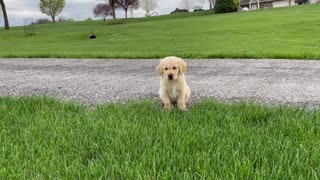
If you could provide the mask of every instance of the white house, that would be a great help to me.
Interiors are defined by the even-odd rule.
[[[296,5],[296,4],[295,0],[240,0],[240,4],[241,8],[248,8],[250,10],[254,10],[268,8],[284,7],[288,6],[292,6]]]
[[[253,10],[268,8],[272,8],[281,7],[292,6],[296,5],[309,3],[312,4],[320,3],[320,0],[240,0],[240,6],[242,10],[248,10],[246,9]]]
[[[310,4],[313,4],[320,3],[320,0],[310,0]]]

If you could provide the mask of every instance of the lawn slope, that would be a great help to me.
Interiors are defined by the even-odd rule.
[[[58,101],[50,98],[17,98],[0,97],[0,179],[73,179],[212,179],[319,179],[320,169],[320,110],[311,111],[290,107],[269,107],[248,103],[226,104],[213,101],[204,101],[191,107],[188,112],[162,110],[158,103],[148,101],[123,104],[108,104],[94,108],[90,108],[80,105]]]
[[[270,9],[251,12],[230,13],[217,15],[209,12],[205,12],[175,15],[169,15],[157,17],[125,20],[119,20],[113,25],[100,21],[77,22],[36,26],[36,36],[24,37],[23,27],[13,28],[9,31],[0,31],[0,57],[58,57],[81,58],[158,58],[170,55],[175,55],[187,58],[286,58],[309,59],[320,59],[320,5],[305,5],[295,7]],[[94,40],[88,40],[87,36],[91,33],[95,33],[98,38]]]

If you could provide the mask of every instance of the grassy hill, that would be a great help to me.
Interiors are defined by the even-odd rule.
[[[175,55],[187,58],[286,58],[309,59],[320,59],[320,5],[307,5],[287,8],[270,9],[251,12],[230,13],[217,15],[210,12],[193,13],[126,20],[118,20],[116,24],[112,25],[102,21],[81,22],[41,25],[36,25],[36,36],[24,37],[23,27],[13,28],[9,31],[0,31],[0,57],[59,57],[82,58],[158,58],[170,55]],[[92,41],[86,38],[91,33],[95,33],[98,38]]]

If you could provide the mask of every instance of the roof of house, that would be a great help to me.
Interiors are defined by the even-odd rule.
[[[242,5],[249,4],[249,3],[251,0],[240,0],[240,4]],[[272,2],[277,0],[259,0],[261,2],[259,3],[268,2]],[[252,0],[255,1],[256,3],[257,0]]]

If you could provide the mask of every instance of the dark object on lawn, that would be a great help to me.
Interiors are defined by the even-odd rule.
[[[95,34],[90,34],[88,38],[91,39],[96,39],[97,38]]]
[[[190,12],[186,9],[181,9],[177,8],[172,12],[170,13],[172,14],[181,13]]]

